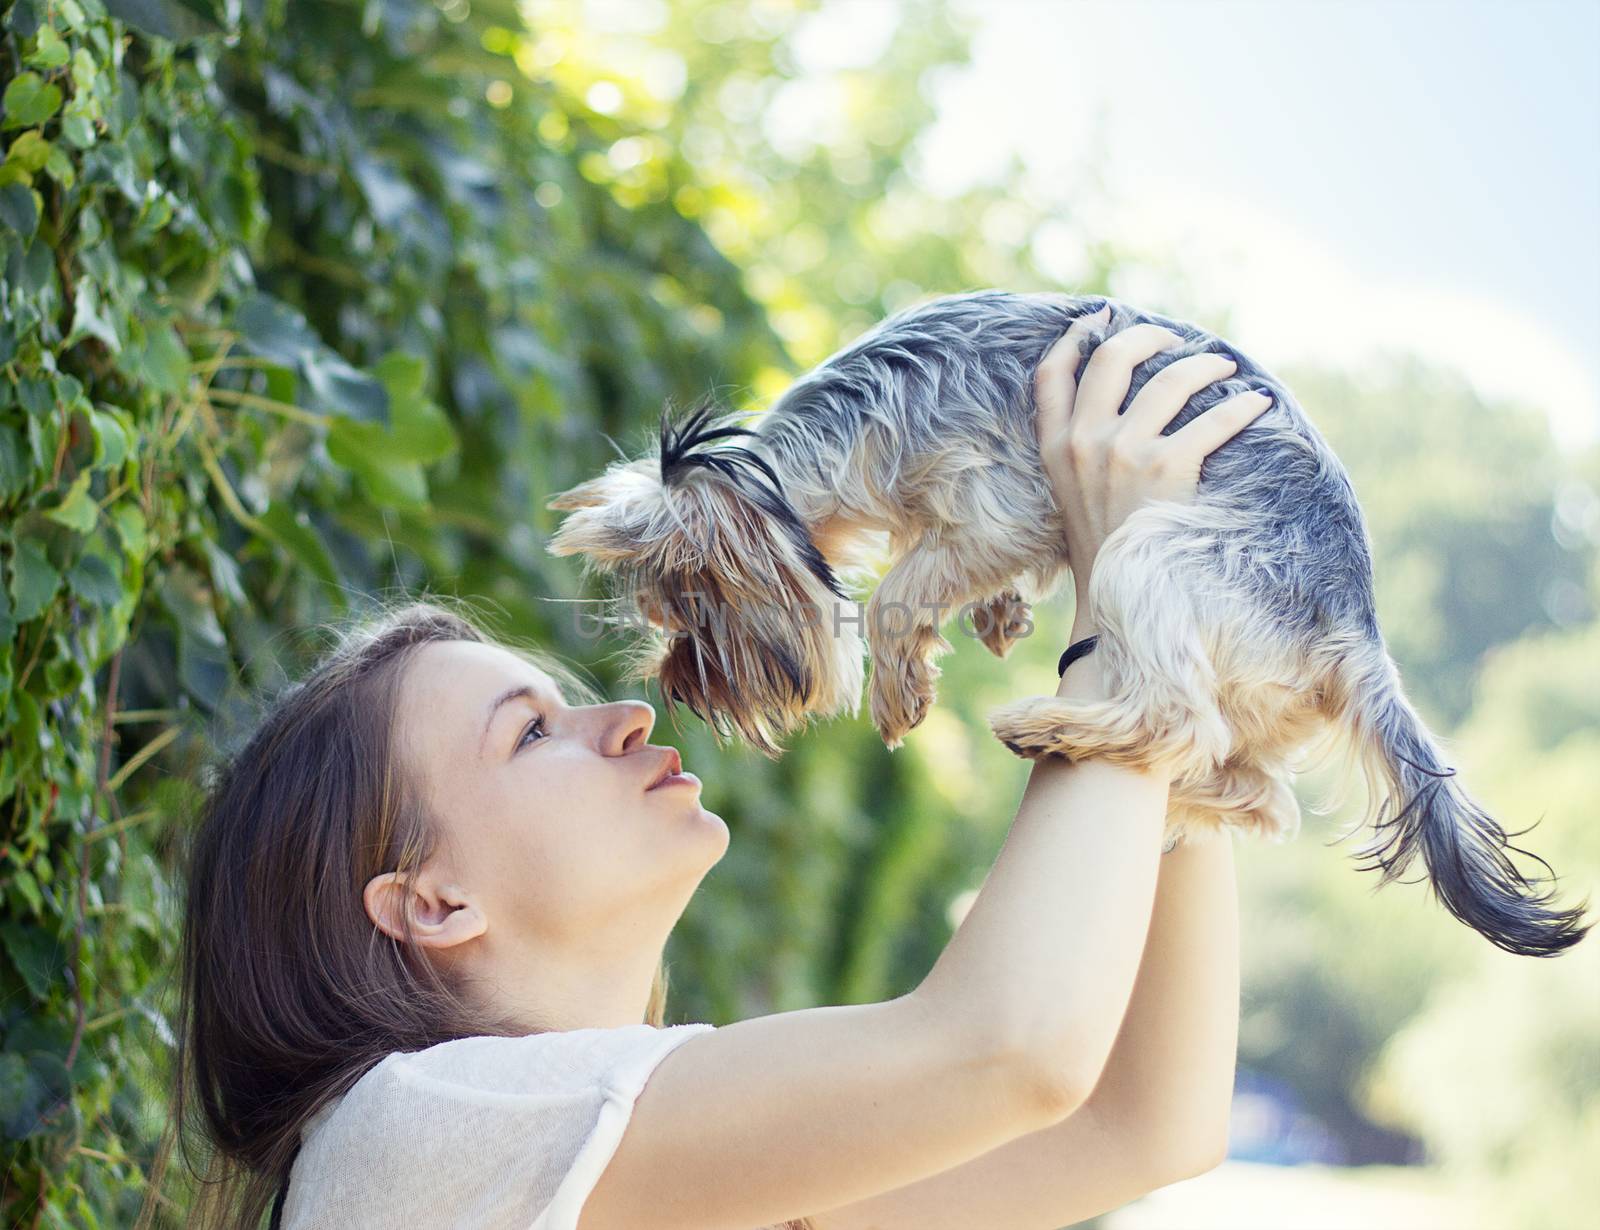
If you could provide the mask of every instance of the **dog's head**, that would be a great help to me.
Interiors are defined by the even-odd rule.
[[[618,623],[649,625],[628,666],[629,678],[655,679],[668,705],[683,703],[725,739],[736,734],[771,758],[781,754],[777,739],[802,727],[810,717],[857,711],[864,679],[863,643],[855,623],[838,617],[848,597],[786,496],[774,470],[754,449],[726,442],[731,437],[758,433],[732,423],[732,414],[713,420],[711,403],[703,402],[677,427],[663,410],[658,456],[611,464],[605,473],[549,500],[547,508],[571,512],[547,546],[554,555],[584,555],[587,569],[608,573],[615,585]]]

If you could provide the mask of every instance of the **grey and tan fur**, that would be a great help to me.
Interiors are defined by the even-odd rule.
[[[1128,400],[1168,363],[1209,350],[1236,360],[1237,373],[1198,392],[1164,430],[1165,435],[1246,388],[1265,387],[1277,403],[1205,458],[1194,502],[1154,501],[1137,510],[1104,541],[1089,582],[1101,663],[1113,701],[1025,698],[990,713],[993,732],[1015,752],[1165,767],[1173,776],[1169,832],[1224,823],[1282,840],[1297,832],[1302,814],[1288,779],[1305,751],[1343,742],[1345,781],[1358,764],[1367,788],[1374,841],[1363,855],[1388,885],[1420,854],[1448,911],[1509,952],[1551,956],[1583,938],[1582,908],[1562,910],[1511,862],[1508,835],[1465,791],[1407,698],[1376,622],[1368,535],[1345,470],[1285,387],[1253,361],[1204,329],[1100,297],[987,290],[940,297],[895,314],[797,380],[751,428],[703,403],[683,425],[663,419],[658,454],[621,463],[550,501],[569,515],[548,545],[614,577],[618,604],[649,619],[630,671],[713,724],[776,757],[779,738],[818,716],[857,712],[870,652],[870,716],[888,746],[897,747],[935,698],[936,658],[950,648],[938,625],[970,603],[993,618],[972,618],[991,651],[1003,657],[1034,603],[1054,591],[1067,568],[1065,527],[1038,457],[1032,383],[1039,360],[1074,320],[1111,305],[1111,317],[1084,337],[1081,354],[1128,326],[1151,321],[1187,339],[1134,368]],[[846,584],[870,579],[875,551],[891,559],[860,617]]]

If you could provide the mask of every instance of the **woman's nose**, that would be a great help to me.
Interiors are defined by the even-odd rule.
[[[632,751],[646,742],[654,724],[655,714],[653,707],[646,702],[638,700],[627,700],[614,703],[614,712],[604,727],[602,752],[607,755],[619,755]]]

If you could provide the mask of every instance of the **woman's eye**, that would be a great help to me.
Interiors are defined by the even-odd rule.
[[[518,750],[530,742],[529,734],[535,731],[539,732],[541,737],[545,737],[544,722],[545,718],[541,715],[534,720],[525,730],[517,745]]]

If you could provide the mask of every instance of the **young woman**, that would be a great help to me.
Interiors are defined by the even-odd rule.
[[[1098,762],[1035,764],[1005,845],[959,929],[917,989],[890,1001],[779,1013],[724,1025],[665,1025],[661,955],[670,931],[730,838],[671,748],[648,743],[655,712],[636,699],[598,703],[557,660],[490,640],[468,619],[434,602],[413,602],[356,631],[284,695],[211,786],[189,865],[179,1120],[201,1130],[213,1163],[201,1220],[224,1225],[506,1227],[537,1230],[754,1230],[779,1224],[816,1230],[1052,1230],[1214,1166],[1224,1154],[1237,1027],[1237,938],[1230,841],[1187,843],[1158,860],[1169,783],[1160,776]],[[1077,336],[1070,331],[1042,361],[1035,381],[1041,451],[1068,523],[1079,598],[1073,641],[1094,631],[1086,584],[1101,542],[1144,501],[1192,499],[1202,458],[1266,408],[1253,393],[1226,402],[1167,437],[1159,434],[1194,392],[1233,371],[1220,355],[1175,362],[1118,414],[1136,364],[1180,340],[1157,326],[1134,326],[1103,342],[1078,372]],[[1094,653],[1068,667],[1059,695],[1104,695]]]

